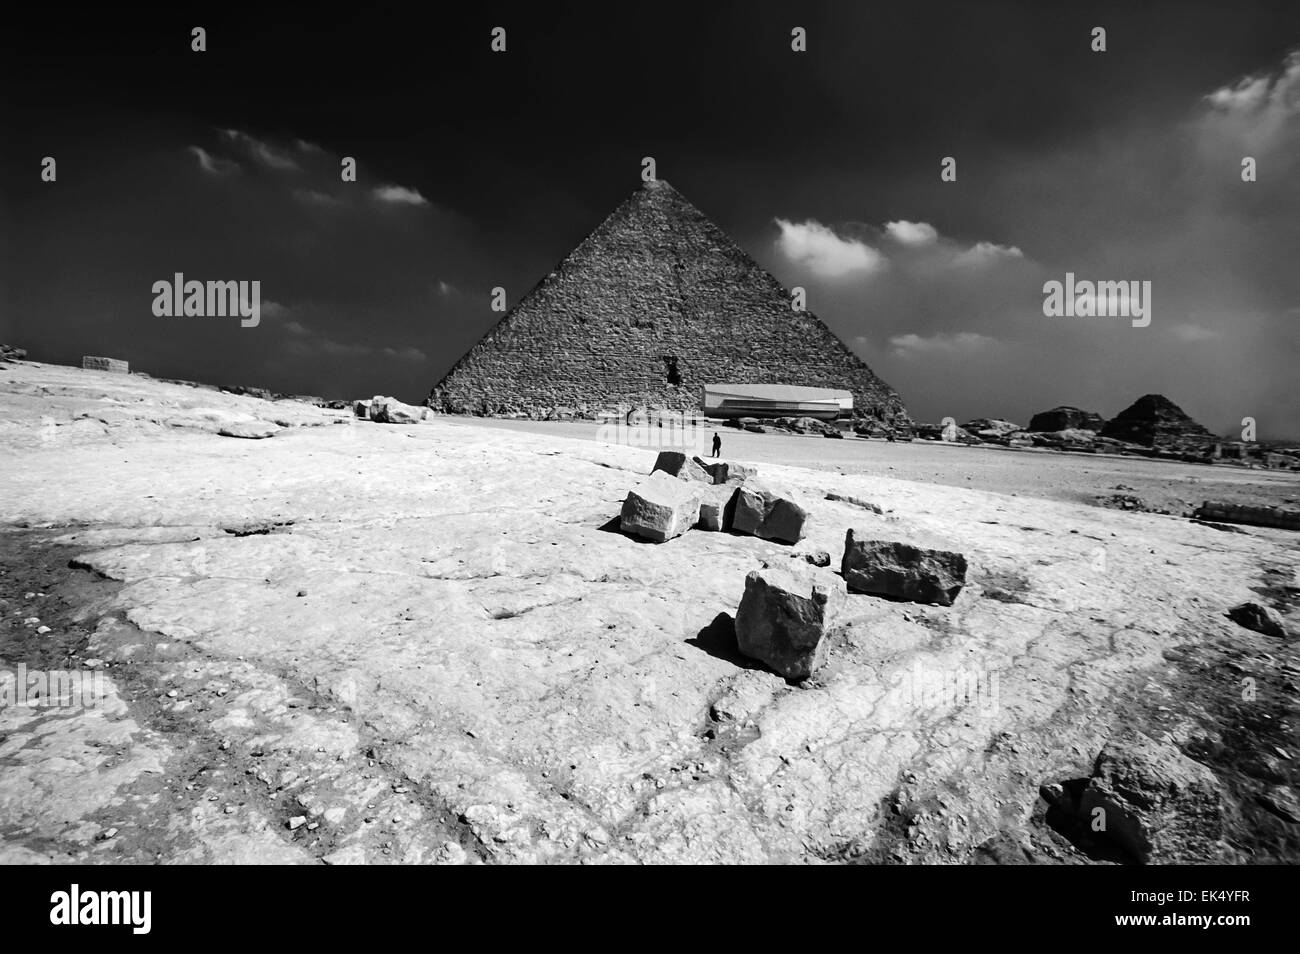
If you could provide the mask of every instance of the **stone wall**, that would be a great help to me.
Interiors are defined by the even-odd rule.
[[[692,409],[700,407],[702,385],[709,383],[772,383],[847,389],[853,393],[857,412],[899,422],[908,420],[902,400],[814,315],[791,310],[789,292],[666,182],[648,184],[622,204],[434,386],[427,403],[436,410],[453,413],[539,415],[554,407],[597,410],[622,404]]]

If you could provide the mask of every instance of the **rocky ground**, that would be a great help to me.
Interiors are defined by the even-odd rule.
[[[781,483],[810,513],[808,538],[795,546],[696,530],[657,546],[621,535],[614,520],[629,488],[651,469],[653,451],[442,419],[411,425],[376,424],[295,401],[274,402],[101,373],[21,362],[0,375],[0,669],[100,671],[106,699],[96,708],[0,708],[0,861],[271,862],[1091,862],[1136,860],[1125,841],[1096,836],[1076,810],[1135,773],[1164,787],[1144,810],[1152,861],[1298,861],[1298,641],[1244,630],[1224,614],[1245,599],[1274,606],[1294,633],[1300,621],[1300,559],[1293,532],[1256,528],[1230,532],[1168,516],[895,477],[758,462],[764,478]],[[748,571],[820,549],[839,555],[847,527],[965,553],[969,582],[950,608],[851,596],[824,668],[795,686],[738,654],[732,624]],[[982,688],[976,696],[925,691],[954,675]],[[1250,493],[1276,502],[1296,490],[1265,478]],[[937,449],[954,462],[991,450]]]

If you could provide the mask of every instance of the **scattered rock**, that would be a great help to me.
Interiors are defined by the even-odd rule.
[[[307,818],[301,815],[290,818],[286,824],[287,828],[292,831],[295,831],[307,823]]]
[[[1193,844],[1217,841],[1221,833],[1221,790],[1216,776],[1209,769],[1187,757],[1171,744],[1157,742],[1142,733],[1130,730],[1108,741],[1097,759],[1091,779],[1080,795],[1078,809],[1081,818],[1095,831],[1098,818],[1105,824],[1104,836],[1139,861],[1173,861]]]
[[[799,542],[803,535],[808,513],[802,507],[770,490],[742,485],[737,489],[735,497],[735,512],[731,527],[734,532],[791,544]]]
[[[664,542],[683,533],[695,525],[700,516],[701,492],[690,483],[657,471],[629,492],[623,504],[620,516],[620,528],[623,532],[656,542]]]
[[[701,530],[718,532],[730,530],[734,519],[734,503],[735,491],[729,486],[704,489],[701,502],[698,525]]]
[[[661,451],[657,457],[652,472],[662,472],[674,477],[684,480],[708,484],[715,483],[713,476],[702,466],[699,458],[688,458],[684,452],[676,451]]]
[[[217,432],[220,436],[227,437],[249,439],[263,439],[272,437],[282,429],[275,425],[260,421],[254,422],[236,422],[221,427]]]
[[[950,606],[965,584],[967,562],[962,554],[950,551],[919,548],[906,543],[867,538],[866,531],[849,529],[840,570],[850,591],[915,602]]]
[[[1276,611],[1254,602],[1245,602],[1231,608],[1226,615],[1233,621],[1243,627],[1265,635],[1282,637],[1287,634],[1281,617]]]
[[[867,510],[879,515],[883,514],[883,509],[878,505],[857,497],[832,492],[825,495],[825,500],[844,503]]]
[[[829,567],[831,560],[831,556],[829,552],[823,549],[819,549],[803,555],[804,560],[811,565],[818,567]]]
[[[735,626],[738,647],[743,654],[762,662],[787,679],[800,680],[809,676],[825,662],[826,636],[841,593],[829,583],[783,569],[769,568],[761,571],[751,571],[746,577],[744,594],[737,612]]]
[[[396,424],[412,424],[419,423],[424,420],[428,409],[422,406],[414,406],[402,403],[394,398],[377,395],[370,402],[368,408],[369,419],[374,422]]]
[[[755,476],[758,472],[755,468],[734,462],[717,460],[711,461],[697,456],[692,460],[701,468],[708,473],[715,485],[738,485]]]

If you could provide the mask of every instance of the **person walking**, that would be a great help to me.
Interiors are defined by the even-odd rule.
[[[713,457],[718,458],[720,454],[721,443],[721,439],[716,430],[713,435],[712,442]]]

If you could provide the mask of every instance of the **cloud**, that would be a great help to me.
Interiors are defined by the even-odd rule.
[[[937,229],[928,223],[901,220],[887,223],[884,228],[885,234],[898,243],[908,246],[921,246],[933,244],[938,238]]]
[[[417,190],[398,185],[383,185],[373,189],[372,194],[376,200],[387,203],[421,206],[428,205],[428,201]]]
[[[317,190],[309,189],[294,189],[293,197],[303,204],[323,208],[338,208],[345,204],[343,200]]]
[[[872,274],[886,267],[887,261],[880,252],[857,239],[840,237],[831,229],[814,220],[796,223],[779,218],[775,220],[781,231],[776,247],[793,263],[804,266],[816,275],[831,278],[855,274]]]
[[[1217,339],[1222,336],[1219,332],[1202,326],[1190,324],[1179,324],[1172,329],[1174,335],[1184,342],[1194,343]]]
[[[956,255],[952,260],[952,264],[959,267],[977,267],[986,265],[1002,260],[1024,258],[1023,253],[1017,246],[1005,246],[981,240],[969,249]]]
[[[320,334],[299,320],[288,320],[281,325],[290,337],[285,344],[285,350],[288,354],[300,357],[308,357],[322,354],[335,357],[352,357],[375,356],[402,361],[426,361],[427,357],[425,353],[414,347],[395,348],[391,347],[378,347],[370,344],[341,342],[326,335]],[[261,305],[265,317],[282,318],[291,314],[291,308],[269,301]]]
[[[204,172],[212,175],[223,176],[238,172],[240,168],[239,162],[215,156],[200,147],[192,145],[188,147],[188,151],[197,157],[200,167]]]
[[[244,132],[234,129],[221,129],[219,131],[223,137],[240,148],[251,158],[265,167],[279,171],[298,171],[300,167],[295,160],[268,144]]]
[[[890,337],[889,342],[896,356],[903,358],[964,354],[984,351],[997,344],[997,339],[986,335],[972,332],[959,332],[955,333],[939,333],[926,337],[911,333]]]
[[[1300,49],[1290,51],[1277,68],[1263,73],[1245,76],[1208,94],[1203,98],[1209,110],[1203,121],[1204,128],[1234,143],[1243,143],[1252,149],[1268,149],[1300,115]]]

